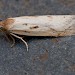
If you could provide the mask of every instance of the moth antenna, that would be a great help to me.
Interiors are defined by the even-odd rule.
[[[12,33],[10,33],[11,35],[19,39],[26,45],[27,50],[28,52],[28,45],[26,41],[24,40],[23,39],[23,38],[16,35]]]

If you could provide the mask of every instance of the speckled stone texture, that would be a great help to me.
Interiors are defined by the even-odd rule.
[[[16,39],[16,43],[14,47],[12,48],[9,46],[12,45],[8,42],[3,33],[0,33],[0,75],[75,75],[75,36],[63,37],[56,38],[50,37],[27,37],[23,39],[26,39],[29,46],[29,50],[27,53],[25,45],[20,40],[15,38]],[[4,20],[5,19],[9,17],[23,16],[28,15],[43,15],[48,14],[46,15],[55,14],[75,14],[75,0],[0,0],[0,19]]]

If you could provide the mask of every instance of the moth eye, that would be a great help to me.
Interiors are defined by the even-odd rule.
[[[1,25],[0,28],[3,28]]]
[[[1,32],[3,32],[3,28],[1,26],[0,31]]]

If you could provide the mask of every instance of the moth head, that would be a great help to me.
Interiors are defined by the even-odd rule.
[[[0,19],[0,31],[4,31],[5,30],[3,21]]]

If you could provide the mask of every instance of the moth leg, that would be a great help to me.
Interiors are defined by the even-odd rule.
[[[10,41],[10,40],[7,34],[4,33],[5,38],[6,36],[7,41],[11,42]]]
[[[9,33],[9,35],[11,38],[13,43],[11,45],[12,48],[15,44],[15,40]]]
[[[28,52],[28,45],[26,41],[24,40],[23,39],[23,38],[16,35],[12,33],[10,33],[11,35],[19,39],[26,45],[27,50]]]
[[[8,33],[7,33],[4,31],[0,29],[1,33],[2,31],[8,41],[10,42],[10,40],[8,36],[9,35],[13,42],[11,46],[12,47],[13,47],[15,43],[15,39]]]
[[[9,42],[10,42],[10,41],[7,35],[4,31],[0,29],[1,33],[2,31],[4,35]]]

